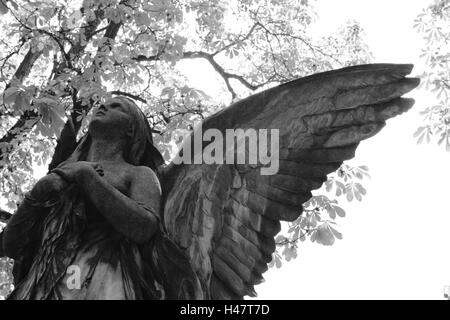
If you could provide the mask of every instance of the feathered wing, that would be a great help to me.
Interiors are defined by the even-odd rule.
[[[320,187],[330,173],[338,169],[342,162],[353,157],[359,142],[378,133],[388,119],[402,113],[411,107],[415,101],[400,97],[419,85],[419,79],[405,77],[412,71],[412,65],[374,64],[344,68],[303,78],[275,87],[242,100],[206,119],[202,124],[203,130],[216,128],[224,134],[226,129],[279,129],[279,172],[274,175],[261,175],[259,165],[215,164],[170,164],[163,174],[164,202],[164,224],[170,236],[187,254],[207,296],[214,299],[239,299],[246,295],[255,295],[254,286],[260,282],[275,249],[274,237],[280,230],[280,220],[291,221],[299,217],[303,205],[311,196],[311,191]]]

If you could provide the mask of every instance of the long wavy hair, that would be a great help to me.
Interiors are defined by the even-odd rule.
[[[155,171],[165,162],[159,150],[153,144],[152,132],[149,124],[144,114],[136,104],[129,98],[122,96],[115,96],[114,99],[119,99],[127,109],[127,113],[131,116],[132,133],[124,150],[124,157],[126,162],[136,166],[146,166]],[[80,140],[76,148],[70,156],[64,163],[68,162],[81,161],[86,160],[86,159],[92,140],[89,130]]]

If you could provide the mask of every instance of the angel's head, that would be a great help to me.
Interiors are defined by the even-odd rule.
[[[109,99],[99,106],[94,109],[88,132],[81,140],[74,153],[78,160],[82,160],[86,155],[92,140],[98,138],[121,143],[124,159],[129,163],[136,166],[141,165],[148,166],[155,169],[163,163],[163,157],[153,144],[152,134],[150,126],[144,114],[136,104],[131,99],[122,96],[118,96]]]
[[[93,113],[91,121],[89,124],[89,132],[93,137],[104,138],[110,140],[128,140],[132,135],[134,124],[140,120],[136,113],[135,109],[137,109],[129,99],[121,97],[115,97],[107,100],[104,103],[93,109]]]

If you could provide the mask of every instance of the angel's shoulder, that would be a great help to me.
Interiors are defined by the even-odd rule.
[[[132,183],[140,184],[153,185],[160,187],[160,183],[158,178],[155,172],[150,168],[146,166],[131,166],[129,171],[131,179],[132,179]]]

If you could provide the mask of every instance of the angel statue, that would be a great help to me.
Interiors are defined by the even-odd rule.
[[[308,76],[272,88],[239,101],[201,122],[203,132],[210,129],[224,136],[228,129],[276,129],[278,133],[278,149],[270,152],[277,157],[277,172],[262,175],[262,169],[268,165],[259,160],[255,163],[238,163],[242,152],[249,158],[251,147],[216,150],[214,158],[225,161],[188,161],[199,154],[192,152],[190,136],[186,138],[182,148],[183,161],[174,161],[167,165],[153,143],[150,126],[144,115],[131,99],[121,96],[112,97],[95,109],[86,135],[82,137],[69,157],[55,167],[32,188],[6,226],[2,238],[4,255],[14,259],[15,288],[8,299],[242,299],[245,295],[255,296],[254,286],[261,282],[275,249],[275,236],[280,230],[280,221],[294,221],[302,212],[302,205],[312,196],[311,191],[320,187],[330,173],[338,169],[343,161],[353,158],[359,142],[378,133],[388,119],[407,111],[415,100],[400,97],[419,85],[419,79],[406,77],[412,70],[412,65],[388,64],[370,64],[350,67]],[[201,152],[211,147],[212,141],[205,138],[197,148]],[[272,143],[258,135],[258,144]]]

